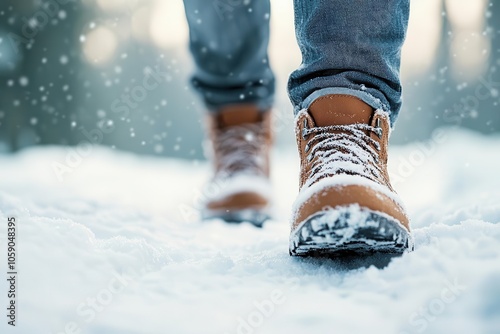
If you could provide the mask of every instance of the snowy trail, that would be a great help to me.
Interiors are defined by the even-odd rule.
[[[392,148],[391,169],[397,180],[396,187],[406,202],[412,217],[416,243],[416,251],[394,259],[386,265],[364,267],[370,262],[342,262],[331,260],[294,259],[288,256],[288,211],[297,192],[297,158],[293,150],[277,153],[273,160],[277,219],[258,229],[249,225],[231,226],[219,222],[199,223],[193,209],[201,196],[201,187],[209,172],[206,164],[137,156],[97,147],[60,183],[50,165],[55,161],[63,162],[68,148],[33,148],[12,156],[0,156],[0,194],[1,228],[0,271],[6,272],[5,235],[7,216],[15,216],[19,223],[19,293],[18,326],[12,330],[2,318],[1,333],[121,333],[390,333],[500,333],[500,137],[485,137],[468,132],[448,129],[433,149],[416,144]],[[0,288],[2,296],[7,288],[3,278]]]

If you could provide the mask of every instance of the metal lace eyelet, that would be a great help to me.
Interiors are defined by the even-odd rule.
[[[307,153],[310,149],[309,143],[308,145],[307,143],[304,149],[305,153]]]
[[[307,119],[304,119],[302,132],[302,136],[303,140],[306,140],[308,137],[307,131],[308,129],[308,124]]]
[[[383,130],[381,126],[381,122],[380,118],[377,118],[376,123],[376,130],[377,130],[376,132],[377,136],[381,139],[383,134]]]
[[[310,162],[313,160],[313,155],[311,154],[310,153],[307,157],[307,161]]]

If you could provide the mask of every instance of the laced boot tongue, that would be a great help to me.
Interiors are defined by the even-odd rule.
[[[239,105],[237,106],[229,106],[222,108],[218,111],[218,124],[221,129],[233,126],[239,126],[247,124],[252,124],[256,123],[262,119],[261,111],[253,105]]]
[[[219,109],[213,117],[214,123],[213,142],[216,157],[215,160],[216,170],[225,175],[230,175],[237,172],[245,172],[255,174],[261,174],[265,169],[263,166],[265,162],[262,156],[262,148],[268,135],[265,131],[265,124],[263,124],[263,112],[257,107],[253,105],[231,105]]]
[[[374,109],[356,97],[341,95],[328,95],[315,100],[309,108],[309,113],[315,123],[309,128],[305,123],[301,133],[304,139],[309,138],[304,148],[307,154],[307,161],[311,164],[307,184],[312,184],[322,178],[342,174],[359,175],[372,180],[380,178],[380,170],[377,163],[378,159],[379,143],[370,136],[374,129],[370,124],[374,113]]]
[[[374,109],[370,106],[354,96],[342,95],[327,95],[318,99],[311,104],[309,108],[309,112],[314,121],[316,126],[321,127],[336,125],[347,125],[359,123],[366,124],[370,124]]]

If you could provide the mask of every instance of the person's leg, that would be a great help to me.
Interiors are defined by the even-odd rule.
[[[208,127],[212,149],[211,156],[215,172],[206,193],[211,195],[206,199],[201,212],[204,219],[218,218],[230,222],[248,221],[260,227],[268,217],[270,201],[269,166],[269,153],[271,145],[271,110],[274,93],[274,77],[269,65],[267,50],[269,39],[270,0],[184,0],[185,8],[190,30],[190,48],[196,64],[196,69],[192,81],[194,87],[201,95],[208,111]]]
[[[289,82],[289,92],[296,116],[296,132],[301,164],[300,191],[293,208],[290,247],[290,255],[330,255],[337,256],[345,252],[362,254],[375,252],[400,253],[413,248],[408,216],[400,199],[391,186],[387,169],[387,148],[390,132],[401,106],[401,86],[399,77],[400,53],[408,22],[409,0],[295,0],[296,32],[303,59],[303,65],[291,75]]]
[[[297,39],[303,56],[303,65],[291,75],[289,82],[289,94],[295,109],[295,113],[304,108],[308,108],[313,101],[320,96],[331,94],[345,94],[357,96],[375,109],[382,109],[390,113],[391,122],[393,125],[401,106],[401,87],[399,73],[401,48],[405,37],[409,14],[409,0],[357,0],[353,1],[337,0],[294,0]]]
[[[269,65],[267,50],[269,39],[270,0],[231,1],[225,0],[208,1],[204,0],[184,0],[185,9],[190,31],[190,49],[195,61],[196,67],[192,82],[196,90],[200,92],[205,103],[210,110],[215,110],[227,105],[249,103],[256,104],[263,110],[269,109],[272,105],[274,93],[274,77]]]

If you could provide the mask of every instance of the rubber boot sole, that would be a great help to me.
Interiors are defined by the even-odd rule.
[[[412,251],[414,247],[413,239],[409,231],[395,219],[383,213],[369,210],[358,206],[350,206],[326,210],[315,214],[309,217],[304,221],[291,233],[289,247],[290,255],[295,256],[333,257],[369,255],[379,253],[401,254],[408,251]]]
[[[250,223],[255,226],[261,228],[265,222],[271,218],[269,214],[265,212],[260,210],[250,209],[244,209],[242,210],[204,210],[202,213],[202,219],[204,220],[221,219],[227,223],[234,224],[240,224],[246,222]]]

